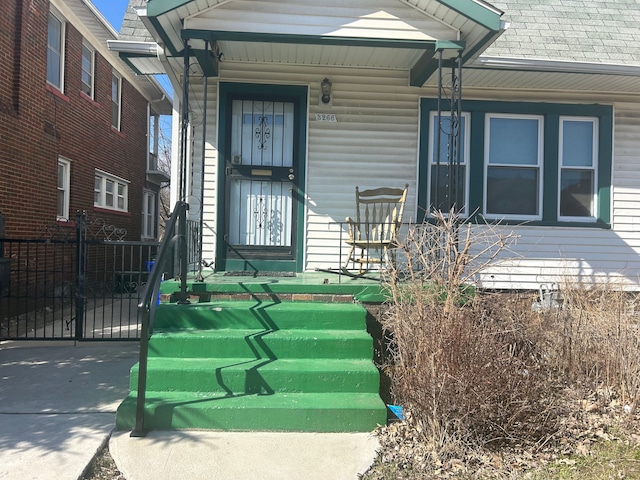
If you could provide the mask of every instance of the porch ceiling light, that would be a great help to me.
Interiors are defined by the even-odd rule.
[[[331,95],[331,89],[332,85],[331,81],[327,78],[326,77],[322,80],[321,85],[321,95],[322,93],[321,99],[322,103],[327,104],[330,102],[331,98],[330,93]]]

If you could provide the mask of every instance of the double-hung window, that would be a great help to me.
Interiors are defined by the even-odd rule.
[[[142,237],[146,239],[155,239],[156,235],[156,208],[157,202],[155,193],[151,191],[146,190],[143,192],[142,217]]]
[[[124,212],[128,211],[128,181],[96,169],[94,180],[94,206]]]
[[[50,11],[48,21],[47,60],[47,82],[58,90],[63,91],[64,77],[64,47],[65,23],[57,15]]]
[[[452,120],[450,115],[441,115],[440,122],[436,112],[432,112],[430,116],[429,169],[429,201],[430,209],[435,209],[447,213],[453,209],[462,215],[467,215],[468,197],[468,181],[469,131],[467,127],[470,118],[468,113],[463,113],[458,120],[457,116]]]
[[[121,78],[114,72],[112,72],[111,89],[111,97],[112,125],[115,129],[120,130],[121,126]]]
[[[560,167],[559,178],[559,220],[595,221],[596,189],[597,182],[598,122],[597,118],[560,117],[559,146],[559,163]]]
[[[70,161],[61,157],[58,158],[57,175],[57,220],[62,221],[69,221],[70,178]]]
[[[613,120],[613,109],[610,105],[490,101],[467,100],[462,103],[464,109],[455,141],[446,101],[443,109],[440,133],[436,127],[438,102],[434,99],[421,99],[421,121],[418,202],[421,211],[428,212],[437,209],[448,212],[454,201],[448,192],[458,191],[456,210],[469,215],[478,214],[489,220],[544,225],[587,226],[610,227]],[[460,149],[453,166],[449,159],[457,142]]]
[[[526,220],[541,219],[542,197],[541,189],[543,144],[543,118],[536,116],[486,114],[485,124],[485,177],[484,212],[488,218],[503,217]]]
[[[93,100],[94,96],[94,76],[95,54],[93,49],[90,44],[88,44],[86,40],[83,40],[82,45],[81,75],[81,91]]]

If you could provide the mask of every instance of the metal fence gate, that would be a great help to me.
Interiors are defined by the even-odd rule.
[[[154,261],[159,242],[124,241],[127,231],[105,223],[102,219],[88,220],[85,212],[76,216],[76,228],[64,230],[57,226],[43,228],[36,239],[12,239],[0,237],[0,271],[0,296],[0,340],[139,340],[141,320],[137,307],[139,299]]]

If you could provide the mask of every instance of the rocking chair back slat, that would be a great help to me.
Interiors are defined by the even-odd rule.
[[[365,254],[365,250],[371,249],[378,250],[382,256],[386,255],[388,249],[397,247],[396,238],[401,222],[408,189],[408,184],[403,188],[391,188],[385,187],[360,191],[359,187],[356,187],[356,219],[347,218],[349,229],[349,238],[347,242],[351,247],[345,267],[351,262],[360,264],[361,273],[365,263],[382,263],[382,257]],[[353,255],[356,248],[360,248],[360,256]]]

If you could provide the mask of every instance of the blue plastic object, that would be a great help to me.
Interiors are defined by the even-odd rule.
[[[398,419],[403,420],[404,420],[404,418],[403,407],[398,405],[386,405],[389,409]]]

